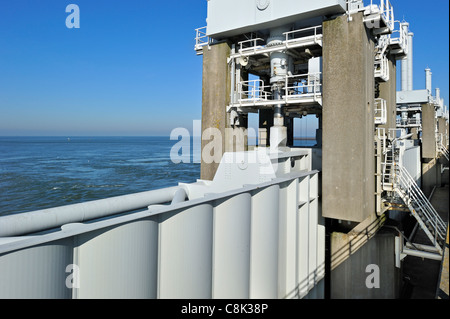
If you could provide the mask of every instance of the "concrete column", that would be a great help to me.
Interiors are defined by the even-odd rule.
[[[445,118],[438,118],[438,130],[440,135],[441,133],[443,137],[442,142],[443,145],[444,143],[444,146],[448,146],[446,144],[446,138],[448,134],[448,123]]]
[[[418,140],[419,139],[418,128],[414,127],[412,128],[411,129],[411,133],[413,134],[411,138],[412,139],[414,140]]]
[[[323,23],[323,135],[322,139],[323,149],[322,175],[323,217],[360,222],[371,214],[375,214],[375,172],[374,139],[374,41],[369,30],[364,26],[362,12],[352,16],[353,20],[348,22],[345,15]]]
[[[227,58],[230,54],[231,49],[229,44],[227,42],[211,45],[209,49],[203,49],[203,79],[202,83],[203,87],[202,94],[202,140],[201,179],[212,180],[218,167],[221,158],[225,149],[225,129],[227,126],[227,118],[226,107],[229,103],[230,99],[230,71],[227,62]],[[206,148],[208,151],[208,158],[202,155]],[[211,161],[212,157],[215,160]]]
[[[432,190],[434,186],[436,186],[441,183],[440,182],[440,176],[441,174],[439,165],[436,159],[432,159],[432,160],[425,162],[422,163],[422,180],[421,185],[422,190],[426,197],[430,195]]]
[[[422,107],[422,158],[434,159],[436,156],[436,138],[435,131],[436,127],[435,110],[433,104],[423,104]]]
[[[396,62],[395,57],[389,55],[388,59],[389,77],[389,81],[385,82],[380,82],[379,88],[380,90],[380,98],[386,100],[387,116],[387,121],[385,125],[378,125],[382,128],[385,128],[387,133],[389,128],[396,129],[396,89],[397,91],[396,84]]]

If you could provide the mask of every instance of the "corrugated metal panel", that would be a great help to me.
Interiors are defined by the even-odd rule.
[[[212,204],[206,204],[195,206],[185,210],[178,210],[160,215],[159,256],[159,288],[158,298],[198,298],[207,299],[211,298],[212,270],[213,214],[213,209]]]
[[[309,177],[305,177],[300,183],[300,189],[302,190],[300,193],[300,201],[297,221],[298,235],[298,243],[297,266],[297,275],[298,291],[300,298],[306,295],[308,291],[308,282],[309,264],[308,259],[304,256],[308,256],[310,247],[309,242],[309,220],[310,216],[309,211],[309,203],[308,199],[309,193]]]
[[[251,228],[250,290],[250,298],[261,298],[266,299],[273,298],[277,298],[278,272],[278,239],[279,235],[278,222],[279,190],[279,185],[274,185],[254,192],[252,197]]]
[[[116,226],[85,233],[75,237],[76,245],[74,263],[79,266],[79,289],[74,289],[74,297],[81,298],[156,298],[156,282],[158,251],[157,247],[158,239],[158,224],[153,217]]]
[[[278,298],[291,298],[295,296],[297,283],[296,278],[296,259],[297,251],[296,253],[297,233],[298,235],[296,218],[298,207],[298,179],[294,180],[280,185],[279,226],[279,232],[280,236],[279,241],[279,277]]]
[[[151,206],[147,211],[92,222],[64,225],[63,229],[21,238],[3,238],[0,248],[0,298],[7,298],[287,298],[304,297],[315,286],[314,295],[318,289],[316,285],[324,276],[324,228],[318,224],[317,172],[291,174],[286,177],[256,185],[248,185],[238,189],[172,205]],[[67,272],[69,265],[75,265],[80,272]],[[75,274],[78,281],[67,282]]]
[[[71,298],[71,291],[67,289],[65,284],[67,275],[66,270],[67,265],[72,264],[73,241],[71,237],[49,243],[35,246],[22,250],[0,255],[0,298],[18,298],[22,299],[29,298],[33,299],[40,298],[56,298],[58,299]]]
[[[251,196],[250,193],[244,193],[216,201],[214,209],[214,229],[213,252],[213,298],[249,298],[250,245]]]

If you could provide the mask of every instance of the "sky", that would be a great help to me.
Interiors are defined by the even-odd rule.
[[[0,135],[15,136],[111,136],[132,136],[169,135],[174,128],[183,127],[192,131],[193,120],[201,120],[202,70],[202,57],[195,54],[194,48],[195,28],[206,26],[207,0],[167,1],[137,0],[0,0]],[[425,89],[425,68],[430,67],[433,73],[433,88],[440,87],[442,96],[448,105],[448,62],[449,0],[392,0],[397,20],[408,20],[414,35],[414,89]],[[78,5],[80,12],[80,27],[68,29],[66,25],[66,6],[72,3]],[[316,119],[309,124],[304,122],[304,130],[312,130]]]

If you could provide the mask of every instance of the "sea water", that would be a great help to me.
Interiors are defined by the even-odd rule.
[[[191,138],[191,148],[187,158],[185,156],[181,163],[174,163],[171,159],[171,151],[178,141],[171,140],[169,136],[161,137],[0,137],[0,215],[4,215],[42,209],[156,189],[178,185],[180,182],[191,183],[200,178],[199,154],[194,154],[194,142]],[[295,145],[308,146],[313,145],[315,141],[296,140]]]
[[[170,151],[176,142],[167,137],[0,137],[0,215],[29,211],[59,206],[162,188],[176,185],[180,182],[191,183],[200,177],[200,164],[188,160],[177,164],[173,163],[170,157]]]

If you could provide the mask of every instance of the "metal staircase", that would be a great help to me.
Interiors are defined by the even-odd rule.
[[[448,162],[449,160],[449,151],[441,142],[438,149],[441,154],[447,159]]]
[[[402,166],[398,160],[398,155],[393,148],[393,143],[386,146],[383,166],[383,188],[388,191],[394,191],[408,208],[426,234],[441,256],[442,254],[445,241],[447,227],[441,218],[407,170]]]
[[[407,206],[419,224],[438,251],[442,256],[443,248],[443,244],[445,240],[446,232],[446,226],[434,208],[405,168],[395,165],[395,171],[397,175],[396,181],[394,188],[396,192]]]

